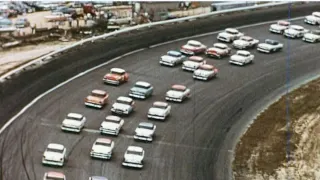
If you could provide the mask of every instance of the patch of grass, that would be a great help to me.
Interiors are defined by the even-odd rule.
[[[278,167],[281,167],[287,160],[287,147],[290,147],[290,154],[296,150],[295,145],[299,142],[300,138],[297,134],[293,132],[293,127],[296,121],[305,114],[316,112],[318,107],[320,106],[320,79],[316,79],[284,96],[277,101],[260,114],[242,137],[236,147],[235,152],[235,158],[233,164],[233,168],[235,179],[243,179],[248,173],[253,174],[260,173],[269,175],[273,175]],[[287,103],[289,106],[289,110],[290,124],[287,123]],[[289,132],[291,136],[290,141],[286,140]],[[257,156],[252,156],[254,154]]]

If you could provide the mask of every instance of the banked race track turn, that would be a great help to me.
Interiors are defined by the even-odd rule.
[[[89,72],[78,78],[51,92],[36,102],[1,133],[1,170],[3,179],[13,180],[42,179],[44,173],[48,171],[60,171],[65,173],[68,180],[87,180],[89,176],[96,175],[105,176],[112,180],[130,180],[134,179],[145,180],[189,180],[193,179],[206,180],[219,180],[230,179],[230,163],[232,156],[232,149],[235,142],[248,120],[244,116],[246,111],[253,108],[276,90],[285,86],[287,69],[289,65],[291,80],[299,80],[318,72],[320,66],[319,55],[319,44],[312,44],[306,43],[301,40],[289,40],[280,35],[272,34],[267,30],[272,22],[248,25],[238,30],[263,42],[267,38],[278,40],[284,44],[284,49],[280,52],[269,54],[258,53],[255,49],[249,50],[256,56],[253,64],[241,67],[228,64],[228,58],[217,60],[206,58],[207,63],[215,65],[219,70],[218,77],[208,82],[194,81],[191,73],[182,71],[181,66],[175,68],[161,67],[159,63],[159,57],[170,50],[178,50],[188,39],[174,42],[146,49],[119,59],[93,71]],[[135,113],[128,117],[124,117],[125,121],[123,129],[118,137],[109,136],[115,141],[115,147],[112,159],[108,161],[94,160],[89,156],[93,142],[99,137],[103,137],[98,130],[105,117],[110,114],[111,104],[117,97],[128,94],[130,88],[138,80],[149,82],[154,86],[154,96],[144,101],[137,100]],[[155,140],[151,143],[135,142],[133,139],[134,131],[140,121],[149,121],[146,116],[148,109],[154,101],[164,101],[165,93],[171,85],[176,83],[185,85],[191,89],[191,99],[181,104],[171,103],[172,107],[171,115],[166,122],[152,121],[157,127]],[[63,168],[46,167],[41,164],[43,152],[49,143],[58,143],[66,146],[68,160]],[[143,169],[139,170],[123,168],[121,164],[125,150],[130,145],[142,146],[146,152]],[[60,128],[61,123],[65,116],[71,112],[81,113],[87,117],[87,122],[84,131],[79,134],[63,133]],[[106,90],[110,96],[110,102],[102,111],[84,107],[84,99],[92,89],[99,89]],[[131,76],[129,82],[118,87],[102,84],[102,77],[113,67],[118,67],[127,70]],[[217,33],[213,32],[209,35],[191,38],[201,42],[210,47],[216,40]],[[290,21],[294,24],[301,25],[309,29],[313,27],[303,24],[303,18]],[[108,51],[101,47],[101,57]],[[306,11],[299,16],[311,14],[313,11]],[[319,4],[305,6],[316,8]],[[233,21],[231,16],[224,20]],[[6,113],[6,109],[2,107],[2,113]],[[286,15],[278,18],[287,19]],[[98,58],[98,53],[91,56]],[[12,97],[12,102],[19,100]],[[27,91],[24,96],[29,96]],[[238,121],[245,118],[243,122]]]

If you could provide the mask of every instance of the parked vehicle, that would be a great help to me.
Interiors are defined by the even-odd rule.
[[[15,27],[19,28],[23,28],[31,26],[30,25],[30,23],[27,18],[21,18],[17,19],[15,23]]]

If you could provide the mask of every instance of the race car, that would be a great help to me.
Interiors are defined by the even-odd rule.
[[[145,152],[143,148],[142,147],[134,146],[129,146],[126,151],[124,155],[123,161],[122,164],[124,166],[139,168],[143,168],[143,162],[145,154]]]
[[[61,166],[61,167],[63,166],[66,159],[66,149],[63,145],[54,143],[50,143],[47,147],[44,153],[43,152],[42,163],[44,165],[48,165]]]
[[[76,113],[69,113],[65,119],[64,119],[62,123],[61,128],[64,131],[68,131],[80,133],[82,129],[83,129],[86,122],[86,117],[83,116],[83,115]]]
[[[320,42],[320,30],[314,30],[310,32],[305,34],[304,35],[302,39],[304,41],[313,43]]]
[[[153,124],[148,122],[140,122],[138,126],[135,130],[135,131],[134,139],[136,140],[140,140],[152,142],[153,141],[153,137],[155,133],[156,127],[157,126]]]
[[[290,28],[286,29],[284,32],[284,36],[290,38],[299,38],[303,37],[304,34],[310,31],[301,26],[297,25],[291,25]]]
[[[178,84],[174,85],[173,85],[169,91],[167,91],[165,99],[168,101],[181,102],[182,102],[186,99],[190,97],[190,88],[189,90],[186,86],[180,85],[176,85]]]
[[[189,59],[183,62],[182,69],[188,71],[192,71],[192,72],[197,69],[200,65],[205,64],[206,64],[206,61],[204,60],[205,59],[199,56],[192,56],[190,57],[189,58]]]
[[[91,107],[100,108],[100,109],[104,107],[107,103],[108,101],[109,95],[106,91],[100,90],[93,90],[91,93],[91,95],[87,96],[85,100],[85,105]]]
[[[43,180],[66,180],[66,176],[62,173],[61,172],[57,172],[49,171],[51,172],[46,172],[44,175]]]
[[[98,138],[94,143],[91,150],[90,155],[92,158],[105,159],[111,159],[114,146],[114,142],[110,139],[106,138]]]
[[[101,176],[93,176],[89,177],[89,180],[109,180],[105,177]]]
[[[130,90],[129,96],[134,98],[145,99],[152,96],[153,92],[153,87],[150,83],[141,81],[136,82],[135,84]]]
[[[99,129],[101,134],[103,135],[105,134],[109,134],[113,135],[118,136],[121,129],[124,124],[124,120],[121,118],[117,116],[108,115],[105,119],[101,124],[100,129]]]
[[[233,42],[233,47],[237,49],[246,49],[255,47],[259,42],[260,41],[249,36],[243,36],[238,39],[234,41]]]
[[[283,34],[285,30],[289,28],[291,24],[290,22],[281,20],[282,21],[279,21],[275,24],[270,25],[269,31],[273,33],[282,34]]]
[[[200,66],[199,67],[198,69],[194,71],[193,76],[194,79],[204,80],[208,80],[213,78],[214,76],[215,78],[218,72],[218,69],[213,66],[214,65],[205,64]]]
[[[180,50],[181,53],[192,56],[203,53],[206,51],[207,47],[200,42],[198,42],[200,41],[190,40],[186,43],[188,44],[183,45]]]
[[[308,24],[315,25],[319,25],[320,23],[320,12],[314,12],[310,15],[305,17],[304,22]]]
[[[168,51],[166,55],[161,56],[161,58],[159,62],[161,65],[172,66],[172,67],[182,63],[185,59],[186,61],[186,56],[182,55],[183,54],[177,51]]]
[[[214,42],[213,47],[208,48],[205,53],[208,57],[223,58],[221,57],[229,56],[231,52],[231,48],[229,48],[226,44],[220,43],[215,43]]]
[[[112,68],[109,73],[108,73],[104,76],[103,81],[107,84],[119,85],[119,84],[127,82],[129,80],[129,76],[127,72],[123,69],[119,68]]]
[[[249,52],[250,51],[238,50],[235,54],[230,57],[229,63],[232,64],[240,65],[242,66],[246,64],[252,63],[254,58],[254,55]]]
[[[156,119],[165,120],[166,118],[166,117],[170,115],[171,107],[168,103],[164,102],[162,102],[156,101],[158,102],[154,102],[151,108],[149,109],[147,117],[150,119]]]
[[[228,43],[232,42],[237,39],[238,39],[242,36],[244,36],[244,33],[239,32],[237,29],[232,28],[228,28],[226,29],[225,30],[225,31],[218,34],[217,38],[219,41],[228,42]]]
[[[278,41],[269,39],[266,39],[265,42],[258,44],[257,49],[260,52],[269,53],[279,51],[283,48],[283,44]]]
[[[111,112],[116,114],[123,115],[128,115],[133,112],[135,103],[132,98],[123,96],[121,96],[117,98],[116,102],[112,105]]]

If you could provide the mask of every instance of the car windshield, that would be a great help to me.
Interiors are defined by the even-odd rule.
[[[122,100],[117,99],[119,100],[116,100],[116,103],[124,104],[131,105],[131,102]]]
[[[318,18],[320,18],[320,14],[314,14],[312,15]]]
[[[105,119],[104,122],[112,123],[119,124],[120,122],[121,121],[116,121],[108,119]]]
[[[197,59],[191,59],[193,58],[189,59],[189,61],[195,62],[198,63],[202,62]]]
[[[105,94],[92,93],[91,95],[96,97],[103,98],[105,97]]]
[[[217,45],[213,46],[216,48],[222,49],[226,49],[226,47]]]
[[[169,52],[168,55],[174,57],[180,57],[181,55],[182,54],[174,53]]]
[[[303,31],[303,28],[297,27],[295,27],[291,28],[297,31]]]
[[[166,106],[155,104],[152,106],[155,108],[162,109],[166,109],[168,107]]]
[[[64,150],[50,148],[47,148],[46,152],[47,151],[48,152],[61,153],[62,155],[63,151]]]
[[[96,142],[95,145],[104,146],[111,147],[111,143],[100,142]]]
[[[213,70],[210,68],[200,68],[202,67],[198,68],[201,69],[203,71],[208,71],[209,72]]]
[[[153,130],[153,126],[147,126],[143,124],[141,124],[137,126],[139,127],[137,128],[150,129],[148,130]]]
[[[150,87],[143,86],[136,84],[133,86],[137,88],[148,89]]]
[[[240,53],[236,53],[240,56],[248,57],[250,55],[248,54]]]
[[[122,75],[124,75],[124,72],[120,72],[122,73],[115,71],[111,71],[111,74]]]
[[[186,91],[185,90],[185,89],[180,88],[182,89],[178,88],[171,88],[171,90],[182,92]]]
[[[268,44],[273,45],[277,45],[278,43],[274,41],[268,40],[266,40],[265,43]]]
[[[64,180],[64,178],[56,177],[46,177],[46,180]]]
[[[226,32],[230,34],[234,34],[235,35],[239,33],[235,31],[231,31],[227,30]]]
[[[188,43],[189,46],[198,47],[202,46],[200,44]]]
[[[320,31],[312,31],[312,34],[319,35],[320,35]]]
[[[133,151],[127,150],[126,154],[130,154],[142,156],[142,152]]]
[[[68,116],[67,119],[79,121],[83,120],[82,119],[82,117],[80,117]]]

